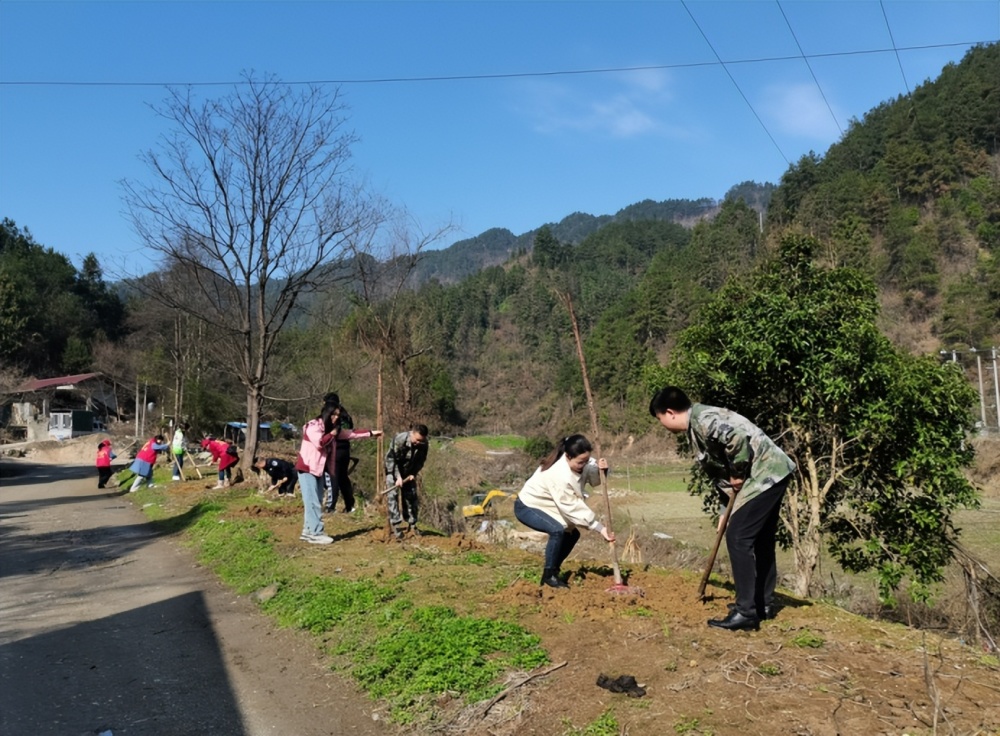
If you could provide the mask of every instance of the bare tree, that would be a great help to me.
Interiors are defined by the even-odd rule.
[[[390,413],[393,418],[406,423],[413,421],[412,376],[408,367],[408,362],[430,350],[432,346],[418,344],[413,331],[408,329],[408,315],[402,313],[404,291],[410,286],[413,273],[425,250],[453,230],[449,224],[429,232],[420,231],[406,214],[398,213],[369,241],[357,243],[351,262],[355,288],[354,297],[353,331],[363,349],[375,358],[378,369],[378,410],[379,430],[384,417],[384,372],[392,369],[398,384],[399,394],[398,408]],[[385,244],[380,244],[378,236],[384,236]]]
[[[174,89],[155,111],[176,126],[157,147],[142,156],[154,178],[151,184],[124,181],[124,199],[135,229],[151,252],[161,257],[163,267],[184,276],[185,289],[148,289],[147,294],[180,311],[195,315],[209,325],[218,358],[245,387],[247,431],[244,471],[256,450],[263,392],[269,381],[269,361],[277,336],[303,296],[348,275],[335,266],[356,240],[363,240],[383,219],[384,205],[352,177],[348,164],[355,135],[344,129],[345,117],[338,91],[312,86],[297,91],[271,77],[261,80],[251,73],[225,97],[198,102],[189,90]],[[155,277],[141,283],[156,285]]]

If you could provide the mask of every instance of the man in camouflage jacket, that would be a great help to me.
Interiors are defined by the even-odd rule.
[[[422,469],[427,457],[428,445],[428,428],[422,424],[414,424],[409,431],[402,432],[396,435],[391,442],[385,458],[386,490],[390,521],[395,537],[400,540],[403,535],[402,525],[405,515],[409,528],[415,535],[419,535],[417,524],[418,503],[416,477]]]
[[[777,574],[775,559],[776,534],[783,497],[795,469],[794,463],[762,430],[745,417],[727,409],[692,403],[680,388],[669,386],[657,392],[650,404],[650,413],[666,428],[675,433],[686,433],[699,463],[724,499],[737,495],[728,519],[722,518],[719,524],[726,524],[726,539],[736,590],[736,604],[725,619],[710,619],[709,626],[730,629],[757,629],[761,619],[774,615],[773,603]]]

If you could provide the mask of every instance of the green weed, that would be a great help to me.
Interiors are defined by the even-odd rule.
[[[571,726],[566,732],[566,736],[618,736],[621,731],[621,727],[610,709],[604,711],[600,716],[589,724],[582,728],[576,728]]]
[[[825,644],[825,639],[813,633],[807,629],[805,629],[790,640],[792,644],[801,648],[819,648]]]
[[[760,674],[767,676],[777,676],[781,674],[782,670],[779,664],[772,662],[765,662],[758,665],[757,670]]]
[[[246,594],[282,579],[283,559],[273,550],[273,534],[261,523],[248,520],[228,520],[222,518],[216,509],[203,511],[191,529],[199,544],[199,560],[211,568],[240,594]]]
[[[644,618],[652,617],[655,614],[647,608],[643,606],[637,606],[637,607],[625,609],[622,615]]]
[[[517,435],[477,435],[470,438],[483,445],[486,449],[493,450],[509,450],[520,449],[524,447],[526,440],[524,437]]]
[[[464,563],[476,565],[481,565],[485,564],[489,561],[486,555],[480,552],[468,552],[463,559]]]
[[[469,703],[489,697],[499,689],[494,680],[506,669],[531,669],[547,662],[549,658],[540,647],[538,637],[511,623],[457,615],[452,609],[436,606],[414,609],[409,616],[401,617],[378,636],[361,645],[354,653],[352,675],[371,696],[389,700],[394,720],[405,721],[413,717],[413,710],[421,711],[424,696],[449,691],[463,693]]]

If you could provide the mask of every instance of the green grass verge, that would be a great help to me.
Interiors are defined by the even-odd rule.
[[[276,591],[260,606],[282,626],[297,628],[322,636],[334,652],[348,661],[345,671],[369,694],[388,703],[393,721],[406,724],[428,717],[437,697],[447,692],[472,702],[490,697],[500,690],[499,680],[507,670],[530,670],[549,661],[537,637],[511,621],[460,615],[450,608],[442,606],[417,607],[405,594],[405,577],[388,581],[365,578],[354,580],[321,577],[305,573],[294,561],[276,552],[273,535],[261,521],[227,517],[228,503],[239,504],[246,499],[224,497],[194,507],[181,515],[155,522],[163,530],[184,529],[201,562],[241,595],[274,585]]]

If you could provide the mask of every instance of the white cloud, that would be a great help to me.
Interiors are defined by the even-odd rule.
[[[532,118],[535,130],[548,134],[571,131],[601,134],[616,138],[630,138],[652,134],[677,136],[684,134],[663,123],[671,97],[670,76],[663,70],[639,70],[609,75],[595,83],[593,77],[585,84],[560,83],[534,81],[521,87],[526,93],[520,101],[521,112]]]
[[[837,123],[833,117],[820,91],[815,84],[804,83],[784,86],[771,85],[765,91],[764,103],[761,108],[762,115],[769,126],[773,125],[786,134],[813,140],[828,142],[837,138],[840,133]]]

